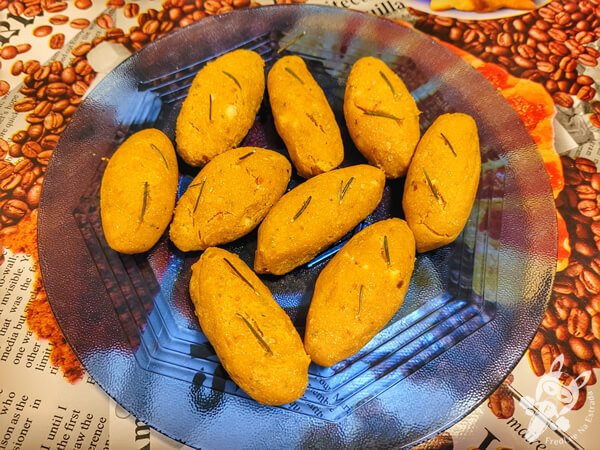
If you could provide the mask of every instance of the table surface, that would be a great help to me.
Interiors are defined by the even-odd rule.
[[[432,14],[426,1],[334,1],[314,2],[355,9],[398,20],[431,35],[479,70],[518,113],[537,145],[554,192],[559,235],[557,272],[547,312],[525,356],[495,393],[467,417],[419,447],[428,449],[475,448],[593,448],[599,432],[591,427],[595,419],[595,368],[600,365],[600,270],[599,260],[600,180],[596,164],[600,161],[600,98],[596,92],[600,78],[600,6],[594,1],[537,3],[533,11],[502,10],[478,15],[452,9]],[[2,246],[0,293],[0,448],[186,448],[131,416],[104,393],[82,367],[56,323],[43,288],[37,264],[37,213],[44,174],[55,144],[88,91],[121,60],[165,34],[209,16],[269,3],[246,0],[166,1],[0,1],[0,242]]]

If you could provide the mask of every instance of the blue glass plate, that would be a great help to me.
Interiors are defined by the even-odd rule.
[[[170,436],[192,446],[205,448],[352,447],[406,447],[446,428],[471,411],[491,393],[520,359],[542,318],[555,271],[557,238],[553,199],[546,174],[534,144],[514,111],[480,74],[427,36],[393,22],[356,12],[318,6],[292,5],[256,8],[208,18],[152,44],[111,72],[85,100],[61,139],[47,173],[40,207],[39,246],[42,274],[51,304],[66,337],[91,375],[108,394],[137,417]],[[419,256],[405,303],[388,325],[358,354],[330,368],[310,366],[309,388],[299,401],[280,407],[259,406],[231,381],[197,323],[188,292],[190,267],[200,253],[180,253],[165,236],[148,254],[131,256],[116,254],[106,246],[99,218],[99,185],[107,158],[130,133],[153,125],[173,138],[175,119],[194,75],[208,61],[237,47],[259,51],[269,66],[284,53],[302,56],[329,99],[342,129],[347,155],[343,165],[365,162],[348,137],[342,111],[345,80],[354,60],[369,54],[384,59],[405,81],[419,105],[422,131],[443,112],[460,111],[474,115],[480,129],[483,166],[479,192],[466,228],[455,244]],[[262,277],[302,334],[316,276],[334,252],[356,231],[374,221],[401,214],[402,180],[388,183],[379,208],[343,240],[310,263],[283,277]],[[286,151],[275,131],[267,99],[244,143]],[[255,233],[226,246],[252,265],[256,239]],[[180,195],[198,170],[181,164]],[[294,174],[289,188],[302,181]]]

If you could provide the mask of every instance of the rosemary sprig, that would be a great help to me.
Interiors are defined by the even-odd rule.
[[[209,121],[212,121],[212,111],[213,99],[212,94],[209,94]]]
[[[254,327],[245,317],[238,313],[235,314],[242,319],[246,325],[250,330],[259,343],[265,350],[269,354],[273,355],[273,353],[271,349],[262,336],[258,333]]]
[[[296,36],[286,43],[275,52],[278,54],[280,54],[304,36],[306,35],[306,31],[302,31],[301,33]]]
[[[193,122],[189,121],[188,122],[196,131],[201,132],[201,131]]]
[[[369,110],[365,108],[359,107],[357,106],[363,113],[364,114],[368,116],[374,116],[379,117],[386,118],[402,122],[404,120],[403,119],[391,114],[381,111],[373,110]]]
[[[361,284],[360,287],[359,291],[358,306],[357,314],[355,315],[355,319],[358,320],[359,320],[362,307],[364,285]]]
[[[383,242],[384,252],[384,253],[387,266],[389,267],[391,263],[390,258],[389,251],[387,234],[386,236],[385,234]]]
[[[144,182],[144,187],[143,196],[142,207],[139,222],[140,225],[143,222],[147,207],[149,190],[149,184],[146,180],[146,182]]]
[[[255,150],[253,150],[245,154],[238,158],[240,159],[237,160],[241,160],[240,161],[245,159],[249,157],[250,156],[255,153]]]
[[[457,155],[452,145],[447,137],[442,133],[440,133],[440,134],[443,139],[445,143],[450,149],[454,156],[457,157]]]
[[[197,209],[205,184],[206,178],[204,178],[200,184],[200,189],[194,206],[193,213],[195,213]],[[194,185],[190,186],[192,187],[198,185],[196,184]]]
[[[243,274],[226,258],[224,258],[224,260],[239,278],[247,284],[254,292],[257,296],[261,296],[260,295],[259,293]]]
[[[341,190],[339,197],[339,204],[341,204],[343,199],[351,184],[354,180],[354,177],[351,177],[343,189],[344,190]]]
[[[226,71],[222,71],[226,76],[233,80],[236,85],[237,85],[240,90],[242,90],[242,86],[241,85],[235,76],[230,73]]]
[[[300,217],[305,210],[309,204],[312,198],[312,196],[309,196],[302,206],[294,216],[292,219],[292,223],[293,222]]]
[[[428,174],[424,168],[423,171],[428,185],[431,191],[438,202],[440,201],[440,197]]]
[[[393,95],[393,96],[395,100],[398,96],[391,82],[385,74],[381,71],[379,71],[380,76],[382,77],[390,89]]]
[[[285,67],[285,70],[289,73],[295,78],[302,84],[304,84],[304,82],[291,68],[287,67]]]
[[[157,152],[158,152],[161,158],[167,169],[169,168],[168,163],[165,158],[163,153],[161,151],[155,144],[151,143],[150,146]]]

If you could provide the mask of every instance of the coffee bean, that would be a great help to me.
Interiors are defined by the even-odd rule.
[[[564,295],[568,295],[573,293],[573,285],[571,281],[569,280],[562,280],[556,279],[552,288],[552,289],[554,293]]]
[[[65,35],[62,33],[59,33],[52,35],[49,41],[49,47],[56,50],[62,48],[64,44],[65,40]]]
[[[559,322],[555,314],[549,309],[547,309],[544,315],[543,321],[542,322],[542,326],[543,326],[547,329],[551,330],[556,328]]]
[[[542,72],[549,73],[553,72],[555,68],[554,65],[549,62],[539,61],[537,64],[537,69]]]
[[[42,67],[41,67],[33,74],[32,79],[34,82],[37,81],[45,81],[50,73],[50,69],[48,66],[44,66]]]
[[[596,253],[596,249],[585,241],[577,241],[574,247],[575,251],[583,256],[588,257],[593,257]]]
[[[540,331],[538,330],[534,336],[534,337],[530,345],[530,348],[537,350],[541,349],[542,347],[545,343],[545,338],[544,334]]]
[[[26,200],[28,204],[31,209],[37,208],[39,205],[40,198],[42,187],[41,185],[37,184],[35,184],[29,189],[27,193]]]
[[[529,60],[535,58],[536,53],[535,49],[531,47],[526,44],[519,44],[517,48],[518,55],[527,60]]]
[[[27,133],[32,140],[36,140],[41,137],[44,131],[43,126],[40,124],[30,124],[27,129]]]
[[[22,175],[13,173],[13,174],[6,178],[1,181],[0,182],[0,191],[10,191],[19,185],[22,179]]]
[[[149,35],[156,33],[160,25],[160,23],[156,20],[149,20],[142,26],[141,31],[146,34]]]
[[[600,315],[594,315],[591,320],[591,330],[593,335],[595,339],[600,340]]]
[[[28,204],[20,200],[12,199],[6,202],[2,207],[2,212],[4,216],[9,218],[18,220],[22,218],[29,210]]]
[[[596,67],[597,65],[597,59],[592,56],[588,54],[584,53],[578,56],[577,60],[578,62],[585,66],[592,67]]]
[[[0,51],[0,58],[7,60],[12,59],[17,56],[18,52],[16,46],[12,45],[5,45]]]
[[[52,16],[49,18],[49,22],[53,25],[62,25],[68,22],[69,18],[68,16],[59,14],[57,15]]]
[[[591,346],[586,341],[580,338],[573,337],[569,339],[569,344],[573,353],[577,357],[582,360],[587,360],[591,359],[594,355]]]
[[[575,36],[575,41],[583,45],[593,42],[595,39],[595,37],[593,33],[585,31],[579,31]]]
[[[7,178],[13,174],[14,170],[14,165],[7,161],[1,159],[0,164],[0,180],[3,180]]]
[[[595,375],[593,371],[593,366],[589,362],[585,361],[579,361],[573,365],[573,369],[574,375],[578,376],[586,372],[590,372],[590,376],[586,385],[589,386],[596,384],[597,380]]]
[[[576,94],[576,95],[580,100],[584,101],[588,101],[594,98],[596,92],[594,88],[588,85],[584,86],[581,86],[578,90]]]
[[[92,5],[92,1],[90,0],[75,0],[75,7],[79,9],[87,9],[91,7]]]
[[[540,351],[541,358],[544,369],[544,373],[549,373],[551,370],[552,364],[558,355],[559,357],[559,352],[557,348],[554,344],[545,344]]]
[[[581,281],[585,287],[586,290],[591,294],[600,294],[600,277],[590,270],[583,270],[580,276]]]
[[[582,281],[578,278],[573,278],[574,284],[574,295],[578,298],[585,298],[588,294],[588,293]]]
[[[555,41],[559,43],[565,42],[567,40],[568,36],[564,31],[556,28],[552,28],[548,30],[548,35]]]
[[[33,162],[28,159],[23,159],[16,163],[14,167],[14,172],[19,174],[22,175],[26,172],[30,171],[33,167]]]
[[[29,141],[22,145],[22,151],[23,155],[29,158],[36,158],[37,156],[42,150],[41,145],[34,141]]]
[[[81,81],[76,81],[72,86],[73,91],[76,95],[83,96],[88,88],[89,87],[85,82]]]
[[[595,173],[591,175],[591,179],[590,181],[592,188],[596,190],[596,191],[600,191],[600,173]],[[592,226],[592,232],[594,228]],[[599,234],[600,236],[600,233],[596,233]]]
[[[21,149],[21,144],[13,142],[10,146],[9,149],[9,155],[14,158],[18,158],[18,157],[22,156]]]
[[[65,98],[57,101],[55,103],[51,104],[51,111],[61,112],[70,105],[70,100]]]
[[[23,71],[24,65],[22,60],[17,60],[12,64],[10,72],[11,72],[11,75],[15,76],[19,76]]]
[[[90,49],[91,51],[92,46],[91,44],[86,42],[82,42],[74,48],[71,52],[74,56],[83,56],[89,52]]]
[[[108,30],[114,27],[114,23],[113,22],[112,17],[106,14],[101,14],[96,20],[97,25],[104,29]]]
[[[37,16],[42,14],[42,8],[38,5],[33,5],[28,7],[23,11],[23,15],[30,18],[33,17]]]
[[[41,66],[38,60],[28,60],[24,62],[24,72],[30,75],[31,75],[38,71]]]
[[[53,152],[52,150],[43,150],[37,157],[37,162],[45,166],[47,166],[52,156]]]
[[[554,305],[554,309],[556,313],[556,317],[561,321],[565,321],[568,319],[570,311],[570,308],[569,308],[557,303],[557,304]]]
[[[20,100],[14,103],[13,108],[16,112],[25,112],[30,111],[34,109],[36,105],[36,103],[34,99],[29,98],[25,98]]]
[[[91,66],[87,61],[87,60],[83,59],[76,64],[74,68],[75,73],[81,76],[84,76],[90,73],[92,73],[93,70]]]
[[[533,27],[528,30],[529,37],[530,36],[534,39],[539,42],[546,42],[550,41],[550,36],[544,31],[536,27]]]
[[[61,112],[64,117],[70,117],[76,112],[77,108],[75,105],[70,105],[66,107],[65,108],[62,112]]]
[[[90,24],[89,20],[85,18],[76,18],[71,21],[70,24],[71,27],[77,29],[83,29],[87,28]]]
[[[585,46],[585,53],[596,59],[600,57],[600,51],[597,50],[593,47],[589,46]]]
[[[59,139],[59,136],[54,134],[47,134],[40,142],[41,147],[45,150],[53,150],[55,147]]]
[[[46,88],[47,90],[47,95],[55,97],[61,97],[66,95],[69,91],[69,87],[66,83],[62,82],[56,82],[52,83],[49,83]]]
[[[25,10],[25,7],[21,1],[14,1],[8,4],[8,12],[14,16],[19,16],[23,14]]]
[[[580,171],[593,174],[597,172],[596,168],[596,164],[592,160],[585,158],[581,157],[577,157],[575,160],[575,165]]]
[[[543,363],[540,352],[536,350],[530,349],[527,352],[527,354],[529,363],[532,370],[537,376],[542,376],[545,372]],[[600,356],[600,344],[598,347],[598,353]]]
[[[1,162],[8,151],[9,147],[9,146],[8,142],[5,139],[1,138],[0,139],[0,160]]]
[[[76,74],[74,69],[71,67],[67,67],[62,71],[61,76],[62,81],[68,84],[71,84],[75,82],[77,74]]]
[[[592,200],[596,199],[596,191],[591,185],[583,184],[576,187],[576,192],[579,199],[592,199]]]
[[[33,35],[36,37],[44,37],[50,35],[52,32],[52,26],[48,25],[37,26],[33,31]]]
[[[43,118],[41,117],[39,117],[32,113],[29,113],[25,118],[26,122],[27,122],[30,124],[39,124],[43,122]]]
[[[132,42],[137,43],[139,43],[144,42],[148,40],[148,36],[144,33],[141,31],[135,31],[130,34],[130,38]]]
[[[577,93],[581,87],[575,81],[570,87],[568,92],[570,95],[574,95],[577,94]]]
[[[560,341],[566,342],[571,336],[571,334],[569,333],[567,325],[563,324],[561,324],[556,328],[555,333],[556,339]]]
[[[576,277],[580,275],[583,270],[583,265],[577,261],[571,261],[568,266],[565,270],[564,274],[570,277]]]
[[[125,17],[129,18],[133,18],[136,17],[139,12],[139,5],[136,3],[127,3],[124,9],[124,13]]]
[[[64,120],[62,114],[58,112],[50,112],[44,119],[44,127],[48,130],[54,130],[58,128],[63,124]]]
[[[566,56],[570,54],[569,50],[566,46],[558,42],[550,42],[548,45],[550,52],[556,55],[561,56]]]
[[[570,312],[568,319],[568,330],[571,335],[577,337],[583,337],[587,334],[589,327],[590,323],[590,319],[589,315],[585,311],[578,308],[573,308]]]
[[[525,58],[520,55],[518,55],[514,57],[514,62],[519,66],[525,69],[531,69],[535,67],[535,63],[531,60]]]
[[[31,44],[27,43],[24,43],[16,45],[17,52],[20,54],[28,52],[32,47]]]
[[[15,143],[22,144],[27,139],[27,135],[25,131],[21,130],[13,134],[11,138],[12,142]]]
[[[24,189],[24,190],[28,190],[34,184],[36,180],[36,176],[34,172],[33,171],[29,171],[29,172],[24,173],[20,184],[20,187]]]
[[[47,12],[52,13],[56,13],[61,12],[67,9],[68,6],[66,1],[54,1],[50,2],[46,2],[45,7],[43,2],[42,5]]]

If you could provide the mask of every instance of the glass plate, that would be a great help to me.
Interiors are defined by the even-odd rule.
[[[556,229],[553,200],[545,171],[534,144],[514,111],[480,74],[427,36],[393,22],[360,13],[319,6],[291,5],[254,8],[204,20],[152,44],[117,67],[89,94],[61,139],[47,173],[40,209],[39,246],[42,274],[50,302],[68,341],[98,384],[124,408],[162,432],[189,445],[205,448],[235,448],[408,446],[446,428],[472,410],[492,392],[520,359],[542,318],[555,271]],[[173,138],[176,117],[193,76],[207,61],[235,48],[252,48],[264,56],[268,69],[281,54],[301,54],[329,99],[342,129],[347,155],[344,165],[364,162],[349,138],[342,114],[345,80],[353,61],[367,54],[383,58],[404,80],[420,106],[422,131],[442,112],[459,111],[474,115],[480,131],[483,165],[479,193],[466,229],[454,244],[418,257],[406,301],[392,320],[359,354],[330,368],[310,367],[309,387],[300,401],[280,407],[266,407],[253,401],[231,381],[199,327],[187,292],[191,266],[200,253],[180,253],[165,236],[149,253],[134,256],[120,255],[107,248],[99,220],[99,184],[109,156],[130,133],[153,125]],[[302,334],[316,275],[346,238],[315,260],[283,277],[262,277]],[[286,151],[275,131],[267,99],[244,143]],[[401,216],[402,181],[388,182],[381,205],[354,232],[369,223],[390,216]],[[225,247],[252,265],[256,236],[252,234]],[[180,195],[198,169],[181,166]],[[294,174],[290,187],[301,181]]]

